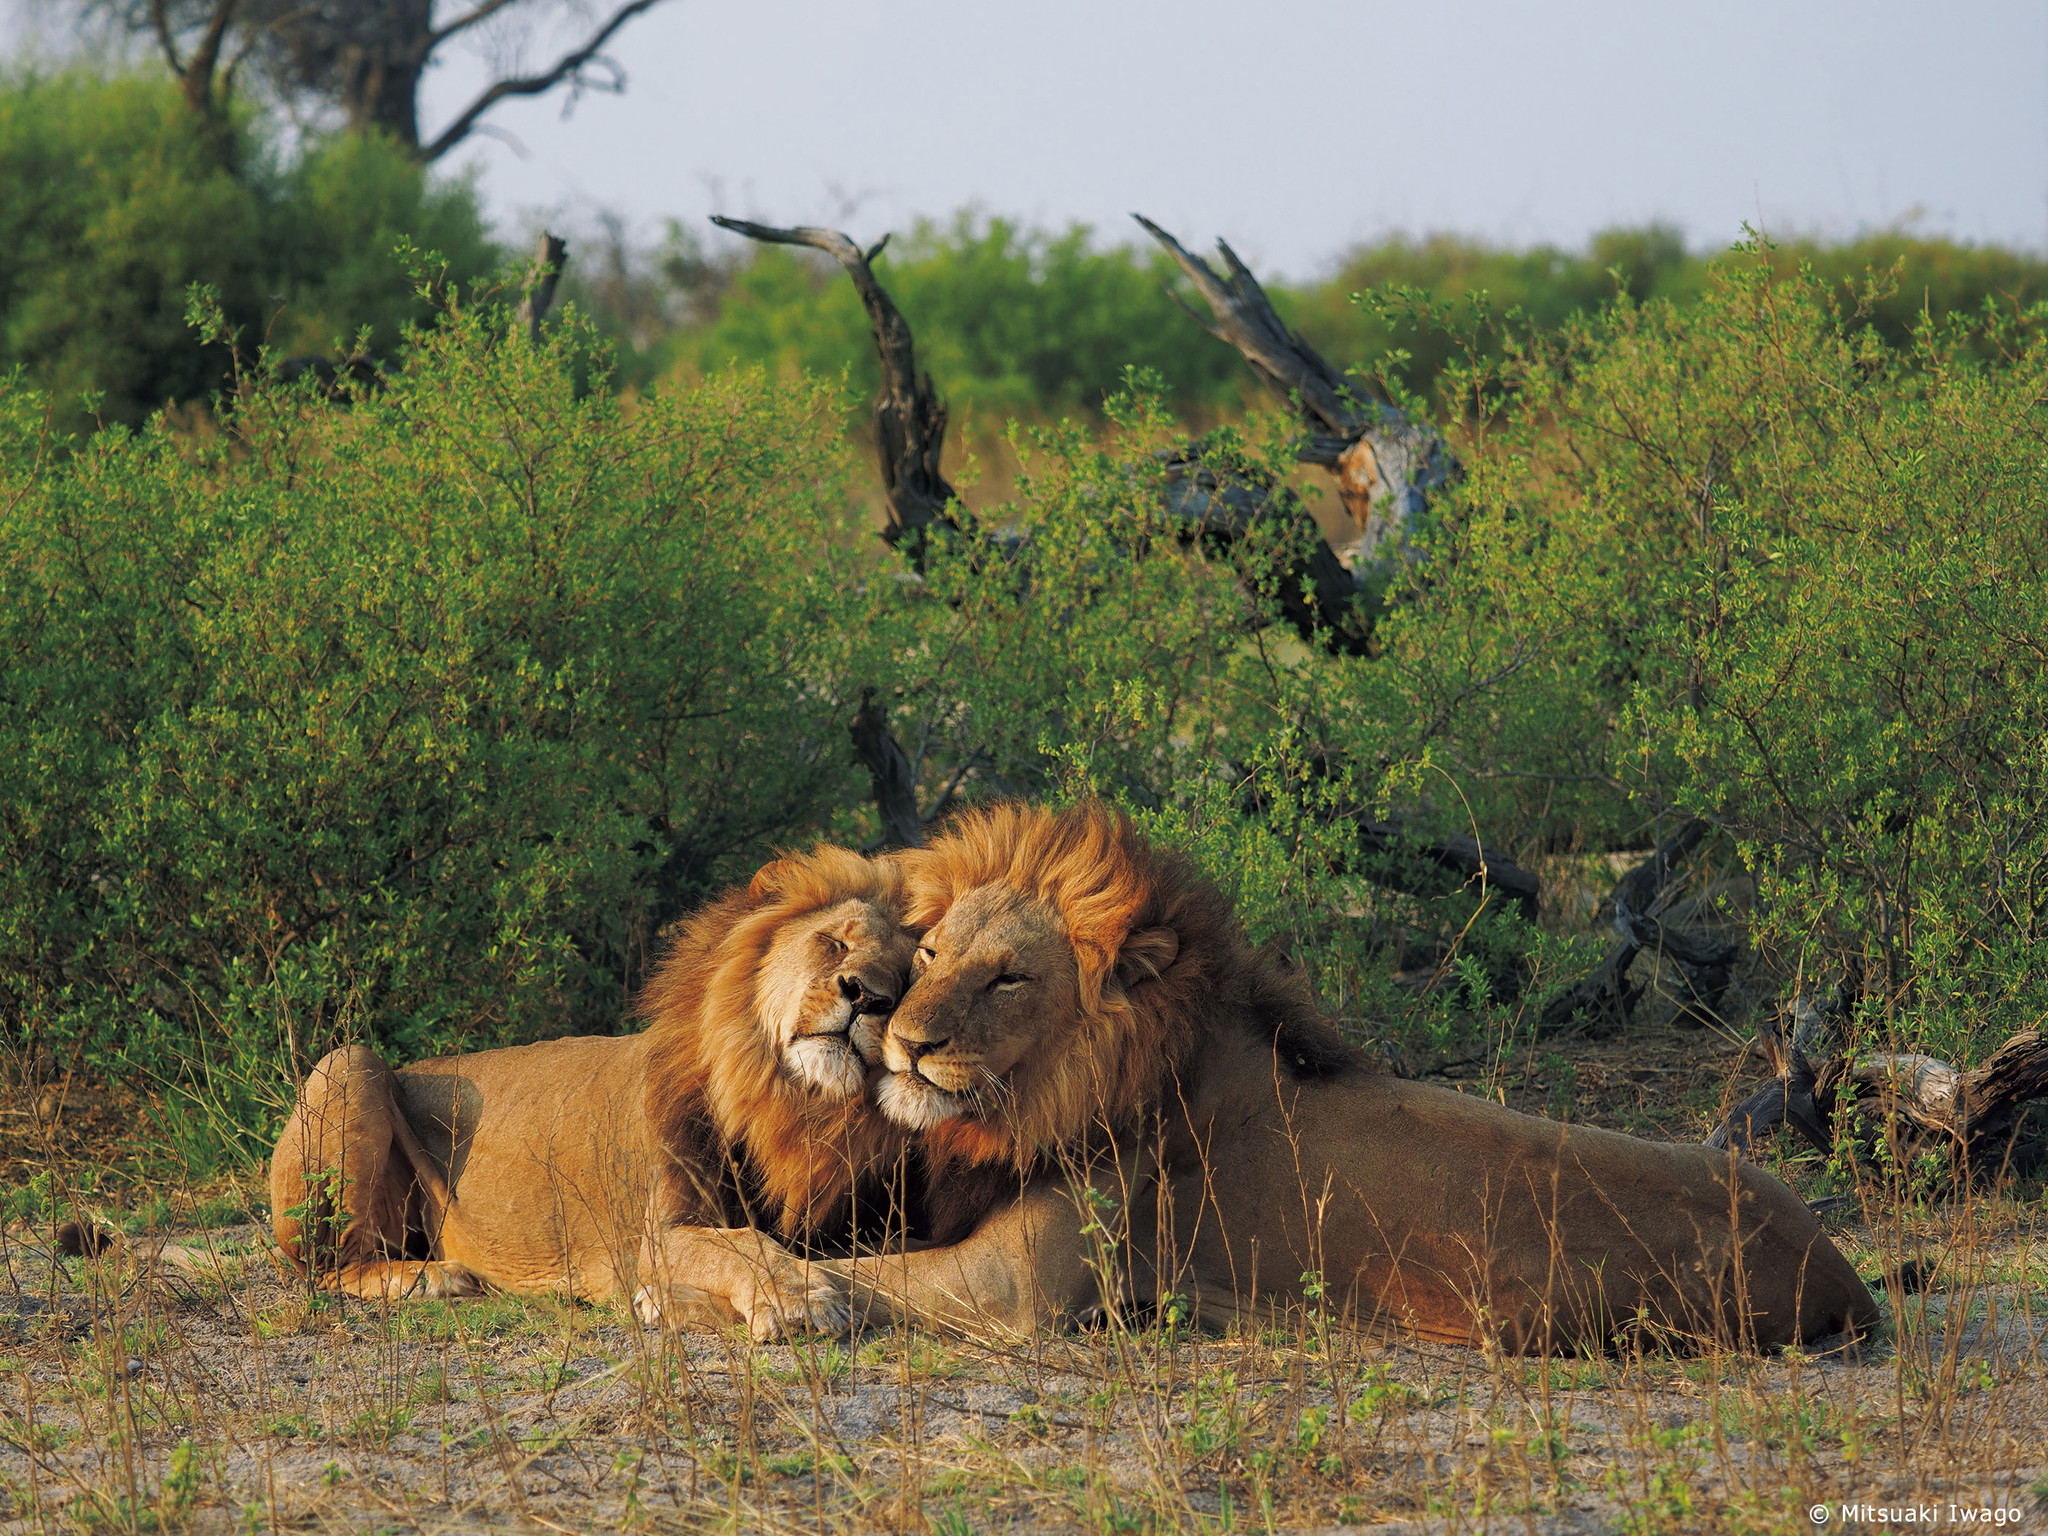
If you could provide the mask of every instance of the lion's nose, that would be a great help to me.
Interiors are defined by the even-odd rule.
[[[899,1038],[899,1042],[903,1047],[913,1066],[925,1055],[942,1049],[950,1043],[950,1036],[933,1040],[909,1040]]]
[[[896,999],[888,995],[871,991],[859,978],[842,975],[836,980],[842,996],[852,1003],[857,1014],[871,1014],[886,1015],[894,1009]]]

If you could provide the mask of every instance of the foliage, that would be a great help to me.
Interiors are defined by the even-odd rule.
[[[201,346],[184,322],[185,290],[195,280],[214,287],[234,325],[289,352],[325,351],[366,331],[373,350],[395,347],[401,326],[429,312],[393,251],[402,239],[441,252],[460,281],[488,271],[497,259],[468,185],[433,182],[393,146],[371,137],[315,140],[287,164],[271,128],[245,114],[228,125],[224,143],[196,130],[174,82],[74,73],[0,75],[0,226],[10,231],[9,261],[0,273],[0,367],[20,364],[51,399],[63,431],[94,418],[136,426],[166,401],[204,401],[227,371],[225,351]],[[100,397],[96,410],[80,407],[86,391]]]
[[[1217,469],[1285,479],[1293,424],[1277,414],[1188,438],[1150,374],[1105,400],[1102,427],[1013,428],[1014,494],[931,544],[921,573],[850,527],[842,394],[752,371],[619,394],[579,324],[532,350],[456,288],[401,353],[388,388],[342,405],[253,369],[221,404],[218,434],[107,431],[69,450],[22,379],[8,387],[1,449],[0,980],[6,1025],[111,1070],[137,1066],[173,1078],[220,1123],[257,1126],[265,1113],[232,1088],[354,1032],[400,1056],[616,1024],[655,927],[783,840],[878,835],[843,730],[871,689],[915,766],[923,811],[986,796],[1111,793],[1222,879],[1257,938],[1282,941],[1354,1027],[1432,1051],[1515,1030],[1585,959],[1579,940],[1535,930],[1483,891],[1392,892],[1357,843],[1356,820],[1399,811],[1421,830],[1478,834],[1514,855],[1635,847],[1678,815],[1706,815],[1764,886],[1763,937],[1787,967],[1856,962],[1898,1033],[1962,1056],[2041,1012],[2045,878],[2041,404],[2048,363],[2031,318],[1924,323],[1906,348],[1885,341],[1883,285],[1844,308],[1829,282],[1756,249],[1714,267],[1690,302],[1626,298],[1550,333],[1478,339],[1453,388],[1485,406],[1469,432],[1467,485],[1441,507],[1361,658],[1302,644],[1274,613],[1288,531],[1263,525],[1227,549],[1164,520],[1161,449],[1201,453]]]
[[[1863,310],[1843,307],[1820,275],[1757,259],[1718,265],[1694,304],[1620,302],[1549,341],[1511,342],[1500,367],[1467,374],[1460,386],[1486,396],[1501,418],[1470,457],[1472,475],[1405,599],[1382,627],[1383,654],[1332,691],[1323,727],[1353,761],[1422,760],[1447,774],[1483,826],[1520,847],[1627,846],[1655,819],[1700,814],[1724,831],[1764,887],[1765,935],[1788,965],[1854,964],[1890,1024],[1943,1055],[1963,1054],[2037,1019],[2048,1004],[2047,684],[2038,637],[2048,631],[2041,508],[2048,499],[2048,348],[2027,319],[1923,324],[1909,347],[1891,348],[1868,318],[1887,301],[1880,287]]]
[[[921,360],[956,407],[979,415],[1043,420],[1074,413],[1095,421],[1128,364],[1149,368],[1165,380],[1168,407],[1199,424],[1268,404],[1232,350],[1204,335],[1166,294],[1180,283],[1169,261],[1148,246],[1106,245],[1085,225],[1054,234],[968,209],[943,224],[923,221],[891,244],[876,268],[915,329]],[[1451,367],[1474,351],[1498,361],[1506,339],[1556,334],[1575,317],[1596,313],[1618,296],[1689,306],[1703,294],[1715,265],[1760,259],[1758,250],[1693,253],[1673,227],[1656,224],[1598,232],[1580,251],[1545,245],[1519,251],[1456,235],[1393,236],[1352,251],[1323,279],[1265,284],[1282,316],[1335,364],[1357,363],[1428,400]],[[836,265],[782,248],[743,244],[713,250],[673,219],[655,248],[636,248],[615,219],[578,241],[568,285],[619,342],[626,379],[642,383],[672,368],[715,371],[734,359],[831,376],[849,370],[857,393],[874,387],[873,348],[857,297]],[[1837,243],[1801,239],[1760,253],[1783,276],[1804,266],[1853,308],[1871,270],[1896,276],[1859,317],[1893,347],[1906,345],[1921,315],[1979,314],[1988,300],[2011,311],[2048,297],[2048,261],[1894,230]],[[1469,402],[1438,402],[1459,413]]]
[[[398,1057],[615,1026],[656,927],[850,798],[841,616],[855,601],[820,547],[841,536],[837,398],[745,373],[648,397],[629,415],[611,395],[576,391],[578,335],[566,330],[538,350],[510,340],[500,311],[458,303],[412,340],[384,390],[344,407],[258,371],[220,405],[220,434],[183,438],[160,418],[137,435],[111,429],[68,453],[46,425],[44,399],[17,377],[5,387],[0,447],[0,1023],[52,1041],[96,1072],[151,1071],[205,1091],[211,1064],[292,1075],[342,1032],[369,1039]]]
[[[1594,315],[1618,298],[1638,305],[1655,298],[1686,309],[1702,299],[1719,268],[1764,262],[1782,279],[1805,271],[1850,313],[1852,327],[1869,326],[1890,347],[1908,346],[1923,317],[1978,316],[1990,304],[2010,316],[2048,298],[2048,261],[2006,249],[1915,236],[1909,229],[1879,230],[1842,243],[1806,238],[1767,244],[1749,242],[1721,252],[1689,253],[1677,229],[1656,224],[1600,231],[1581,252],[1546,245],[1518,251],[1445,234],[1418,239],[1399,234],[1353,251],[1326,282],[1277,290],[1275,300],[1286,318],[1332,359],[1368,361],[1418,396],[1431,397],[1475,350],[1490,361],[1501,360],[1509,340],[1558,335],[1577,317]],[[1442,403],[1463,412],[1473,405],[1453,392]],[[1870,292],[1871,273],[1889,276],[1881,290]]]
[[[1104,399],[1120,389],[1126,366],[1150,369],[1165,380],[1170,404],[1182,412],[1242,404],[1241,363],[1189,323],[1164,290],[1171,264],[1127,245],[1098,247],[1088,227],[1076,225],[1058,234],[1031,229],[969,209],[944,226],[923,220],[890,244],[875,270],[916,331],[920,359],[958,410],[992,417],[1100,414]],[[737,264],[711,265],[674,229],[663,259],[671,281],[718,285],[708,320],[670,332],[641,366],[712,370],[736,359],[831,376],[850,369],[855,392],[870,397],[878,374],[865,313],[839,267],[777,247],[758,248]]]

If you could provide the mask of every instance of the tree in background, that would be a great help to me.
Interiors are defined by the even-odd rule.
[[[575,96],[590,90],[623,92],[626,72],[604,50],[621,29],[661,0],[628,0],[615,6],[549,64],[529,69],[522,60],[543,16],[585,10],[576,0],[477,0],[457,7],[437,6],[434,0],[83,0],[82,15],[106,17],[123,30],[152,38],[195,115],[218,124],[244,63],[254,67],[277,97],[316,119],[336,119],[352,134],[384,132],[422,162],[431,164],[481,128],[483,115],[507,97],[540,95],[566,85]],[[421,130],[418,95],[426,71],[451,42],[489,37],[497,77],[431,138]]]
[[[1456,235],[1392,236],[1346,254],[1326,278],[1264,285],[1282,319],[1335,363],[1370,365],[1360,389],[1389,384],[1430,399],[1450,365],[1473,354],[1497,360],[1511,339],[1551,334],[1616,299],[1699,303],[1716,265],[1765,261],[1785,277],[1808,265],[1857,326],[1870,326],[1892,347],[1906,344],[1922,314],[1980,316],[1987,303],[2007,314],[2048,296],[2048,260],[1890,229],[1836,244],[1809,238],[1741,252],[1690,251],[1676,228],[1654,224],[1599,232],[1580,248],[1511,249]],[[1167,295],[1180,276],[1161,253],[1105,243],[1086,225],[1053,232],[967,208],[946,221],[922,221],[892,240],[876,267],[917,334],[920,354],[954,407],[976,418],[1094,416],[1133,365],[1158,373],[1173,411],[1204,426],[1267,402],[1230,348],[1202,335]],[[784,372],[847,373],[857,394],[871,394],[877,380],[866,316],[837,266],[806,251],[720,243],[682,221],[668,220],[658,241],[636,243],[621,219],[603,216],[577,237],[565,290],[616,343],[623,379],[641,385],[669,371],[700,377],[739,359]],[[1462,415],[1471,402],[1440,400],[1439,409]]]
[[[1128,366],[1150,368],[1166,379],[1173,408],[1200,418],[1243,407],[1247,388],[1237,359],[1192,328],[1165,290],[1172,264],[1129,246],[1102,246],[1086,225],[1054,233],[967,208],[946,222],[922,221],[892,241],[877,267],[918,333],[920,352],[959,409],[996,418],[1099,414],[1105,396],[1120,389]],[[569,269],[571,292],[618,342],[626,377],[641,381],[675,369],[689,376],[716,373],[736,358],[782,371],[834,375],[849,369],[856,392],[872,393],[877,375],[866,315],[836,264],[782,247],[706,246],[688,226],[671,220],[659,248],[635,249],[615,224],[580,242],[583,259]]]
[[[465,283],[494,269],[499,258],[471,188],[439,182],[386,139],[348,136],[313,143],[287,165],[266,125],[247,110],[230,109],[220,123],[231,153],[190,130],[185,104],[169,81],[73,74],[0,77],[0,227],[10,231],[9,261],[0,267],[0,370],[19,365],[48,393],[61,428],[77,429],[94,419],[134,425],[168,401],[204,399],[222,383],[226,354],[201,346],[186,323],[186,291],[196,281],[218,289],[228,318],[247,343],[265,342],[282,354],[345,348],[362,335],[379,354],[396,345],[402,325],[429,312],[396,248],[404,241],[440,253],[449,276]]]

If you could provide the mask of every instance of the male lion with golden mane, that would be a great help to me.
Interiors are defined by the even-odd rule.
[[[1181,855],[1149,846],[1124,819],[1092,804],[1059,814],[1013,805],[968,814],[910,863],[908,924],[924,930],[914,983],[885,1030],[881,1108],[922,1137],[937,1248],[834,1265],[853,1282],[856,1312],[967,1329],[1027,1330],[1106,1305],[1139,1307],[1176,1296],[1208,1323],[1257,1309],[1314,1303],[1355,1324],[1530,1353],[1605,1345],[1642,1326],[1664,1337],[1768,1347],[1866,1328],[1876,1317],[1867,1289],[1797,1196],[1765,1171],[1700,1146],[1661,1144],[1517,1113],[1489,1101],[1378,1072],[1342,1041],[1282,959],[1251,946],[1221,893]],[[1121,1215],[1115,1265],[1095,1248]]]
[[[271,1160],[273,1222],[282,1252],[324,1284],[366,1297],[453,1296],[487,1288],[601,1298],[633,1292],[641,1320],[707,1327],[742,1321],[762,1340],[796,1329],[843,1330],[848,1315],[840,1284],[789,1249],[847,1228],[859,1174],[895,1160],[904,1136],[867,1104],[865,1052],[876,1055],[880,1024],[907,984],[914,941],[902,926],[902,874],[897,864],[830,847],[776,862],[686,921],[635,1007],[647,1028],[636,1036],[565,1039],[424,1061],[395,1072],[362,1045],[331,1052],[314,1069]]]

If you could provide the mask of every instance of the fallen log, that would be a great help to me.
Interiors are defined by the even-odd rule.
[[[2048,1037],[2036,1029],[2012,1035],[1978,1068],[1964,1072],[1937,1058],[1915,1053],[1878,1053],[1854,1059],[1843,1074],[1843,1083],[1854,1086],[1865,1101],[1875,1103],[1888,1119],[1900,1120],[1917,1133],[1920,1144],[1947,1144],[1959,1161],[1982,1173],[2004,1166],[2014,1154],[2021,1119],[2032,1102],[2048,1096]]]
[[[2048,1037],[2036,1028],[2012,1035],[1979,1067],[1965,1072],[1938,1058],[1912,1052],[1855,1054],[1848,1046],[1848,1027],[1856,996],[1853,982],[1844,982],[1822,997],[1807,993],[1796,998],[1758,1042],[1777,1068],[1777,1077],[1738,1104],[1708,1138],[1708,1144],[1748,1155],[1758,1137],[1784,1122],[1824,1154],[1835,1151],[1836,1106],[1847,1091],[1862,1112],[1875,1112],[1900,1161],[1909,1163],[1924,1149],[1942,1147],[1957,1167],[1974,1176],[1992,1175],[2012,1167],[2017,1156],[2032,1162],[2035,1150],[2020,1145],[2024,1118],[2031,1104],[2048,1096]]]
[[[1699,999],[1717,1004],[1741,945],[1661,923],[1657,915],[1679,862],[1695,848],[1709,829],[1707,822],[1690,819],[1617,883],[1612,899],[1615,943],[1592,972],[1546,1007],[1538,1022],[1538,1035],[1556,1034],[1574,1026],[1598,1032],[1627,1025],[1646,986],[1629,979],[1635,960],[1648,949],[1673,958],[1685,969]]]
[[[1541,890],[1540,879],[1474,837],[1459,835],[1421,839],[1397,822],[1361,818],[1357,827],[1363,849],[1397,859],[1419,859],[1453,877],[1458,888],[1480,887],[1497,891],[1532,923],[1537,915]],[[1438,894],[1417,881],[1403,879],[1397,862],[1379,882],[1413,895]]]

